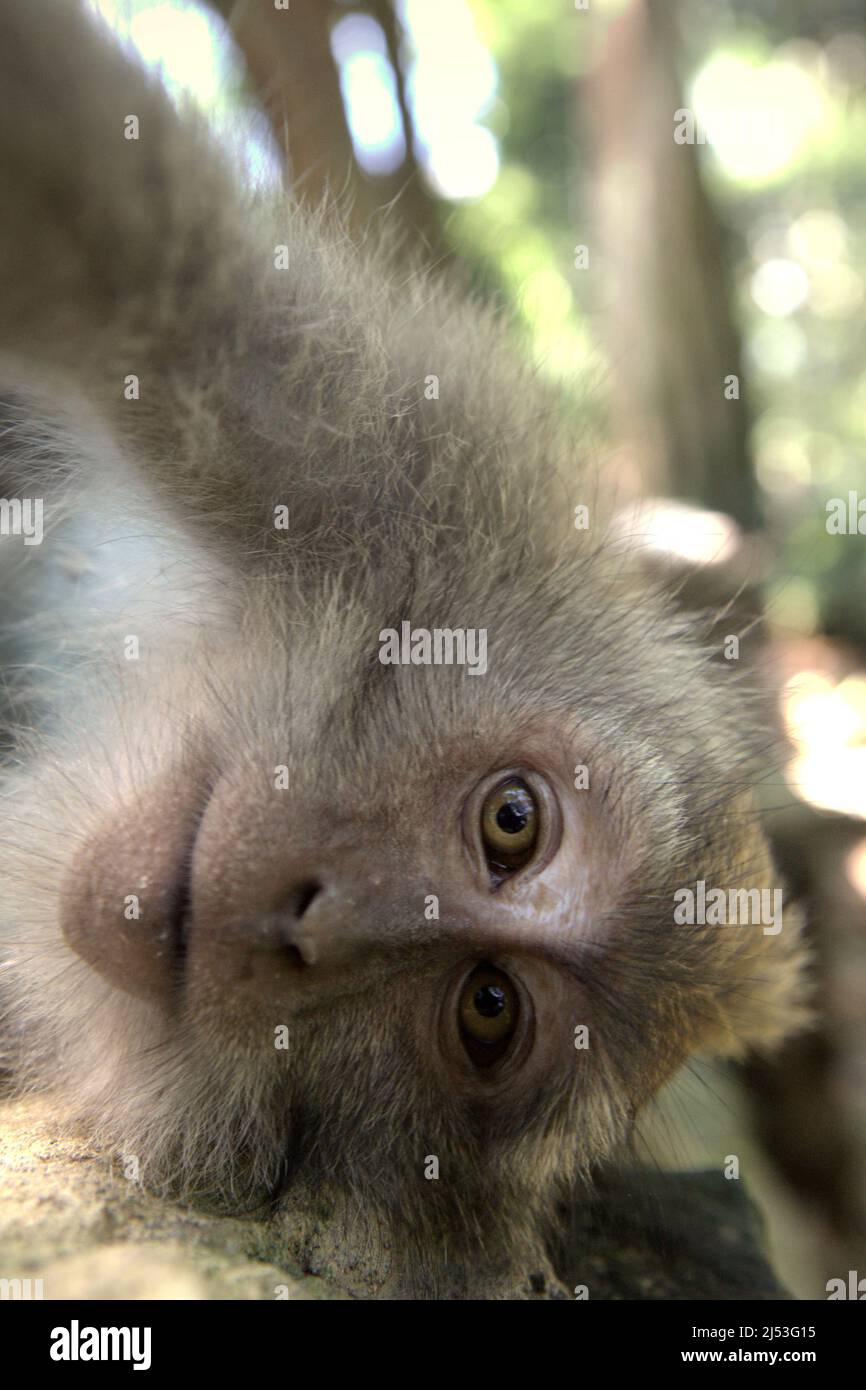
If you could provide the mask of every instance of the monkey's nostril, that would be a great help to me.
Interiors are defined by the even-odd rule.
[[[295,918],[300,920],[304,915],[321,890],[321,885],[312,879],[299,885],[293,892],[290,907]]]
[[[319,943],[315,931],[311,934],[298,926],[311,905],[322,890],[322,884],[315,880],[309,879],[298,883],[293,887],[284,903],[284,911],[282,933],[283,948],[294,969],[301,969],[317,963],[319,952]]]
[[[299,946],[288,941],[285,945],[286,954],[291,962],[292,966],[297,970],[306,969],[308,962]]]

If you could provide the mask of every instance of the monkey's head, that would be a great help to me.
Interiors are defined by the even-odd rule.
[[[723,678],[654,598],[602,580],[604,565],[524,565],[516,582],[507,550],[489,551],[460,576],[461,603],[433,573],[402,594],[375,573],[275,600],[271,582],[250,582],[235,626],[174,650],[145,704],[100,719],[103,765],[66,766],[67,831],[75,848],[59,890],[63,939],[33,951],[42,978],[28,1010],[58,1066],[51,1030],[65,1017],[60,1076],[82,1110],[155,1181],[219,1196],[246,1208],[271,1200],[313,1268],[342,1261],[360,1285],[444,1292],[520,1282],[514,1271],[539,1263],[545,1223],[559,1197],[625,1143],[638,1110],[695,1050],[729,1054],[772,1043],[791,1027],[800,993],[795,920],[770,935],[760,923],[678,925],[675,894],[684,888],[773,889],[778,882],[749,806],[742,736]],[[453,627],[487,629],[487,668],[410,661],[447,617]],[[406,663],[381,661],[385,630],[412,621]]]

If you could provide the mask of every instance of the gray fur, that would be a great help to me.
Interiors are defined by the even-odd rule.
[[[42,555],[15,555],[15,588],[56,608],[39,622],[39,666],[50,673],[35,732],[20,726],[4,787],[0,896],[5,1056],[16,1085],[54,1088],[60,1113],[141,1160],[147,1181],[244,1208],[272,1200],[289,1240],[313,1267],[336,1247],[350,1287],[437,1295],[518,1288],[520,1271],[545,1260],[544,1233],[560,1196],[623,1146],[638,1109],[694,1050],[730,1055],[773,1045],[803,1018],[798,934],[672,930],[672,891],[690,882],[770,884],[775,878],[749,802],[752,742],[748,699],[663,598],[631,575],[622,547],[570,524],[590,485],[577,471],[584,442],[513,352],[497,318],[420,272],[395,274],[383,249],[350,245],[334,211],[265,204],[242,192],[199,121],[176,113],[160,88],[69,2],[0,3],[0,375],[17,402],[5,467],[19,486],[47,495],[57,523],[44,548],[82,524],[100,583],[51,599]],[[430,1060],[417,1004],[463,956],[482,953],[442,816],[484,772],[540,756],[593,768],[585,805],[604,903],[589,934],[572,933],[557,977],[573,989],[556,1066],[482,1095],[461,1093]],[[201,925],[191,943],[192,986],[172,1010],[119,988],[72,949],[60,918],[100,865],[122,860],[182,799],[218,797],[231,824],[196,849],[199,891],[213,894],[213,942]],[[218,990],[222,900],[248,892],[308,844],[329,848],[340,833],[376,886],[357,911],[369,948],[340,986],[300,1007]],[[458,669],[380,666],[377,633],[409,617],[414,624],[487,627],[491,671],[474,681]],[[519,949],[543,960],[549,948],[543,913]],[[593,1024],[594,1050],[567,1053],[574,1021]],[[289,766],[291,804],[271,789],[274,764]],[[290,1054],[273,1050],[273,1026],[290,1021]],[[125,553],[123,536],[147,537],[150,559]],[[122,638],[137,633],[143,659],[123,661]],[[127,373],[141,377],[141,401],[123,400]],[[290,533],[274,530],[274,506],[289,505]],[[140,116],[141,140],[123,140],[126,114]],[[428,893],[441,896],[440,920],[423,918]],[[427,373],[440,375],[440,400],[424,399]],[[424,1180],[427,1154],[440,1157],[441,1179]],[[289,245],[290,269],[274,269],[274,247]]]

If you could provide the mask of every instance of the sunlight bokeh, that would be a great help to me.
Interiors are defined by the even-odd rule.
[[[766,62],[751,61],[738,54],[723,52],[713,55],[695,77],[691,89],[693,106],[709,146],[727,175],[741,182],[763,181],[783,174],[800,154],[806,141],[818,132],[823,114],[821,90],[809,74],[797,63],[777,56]]]
[[[866,820],[866,675],[850,675],[835,683],[825,672],[806,669],[794,676],[786,685],[782,699],[786,731],[796,751],[785,772],[789,782],[801,798],[816,807]]]

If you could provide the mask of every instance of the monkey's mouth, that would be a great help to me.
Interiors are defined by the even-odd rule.
[[[193,810],[184,838],[184,848],[177,862],[171,896],[171,904],[168,915],[168,931],[173,980],[176,988],[182,986],[186,978],[190,928],[193,912],[193,873],[195,853],[202,825],[212,797],[214,784],[212,780],[206,784],[203,794]]]
[[[198,827],[194,830],[179,864],[168,925],[173,980],[176,988],[182,987],[186,974],[190,922],[192,913],[192,862]]]
[[[266,1200],[272,1216],[278,1211],[281,1202],[299,1181],[308,1156],[314,1122],[312,1116],[303,1105],[295,1103],[289,1107],[286,1118],[286,1140],[279,1157],[273,1179],[268,1190]]]

